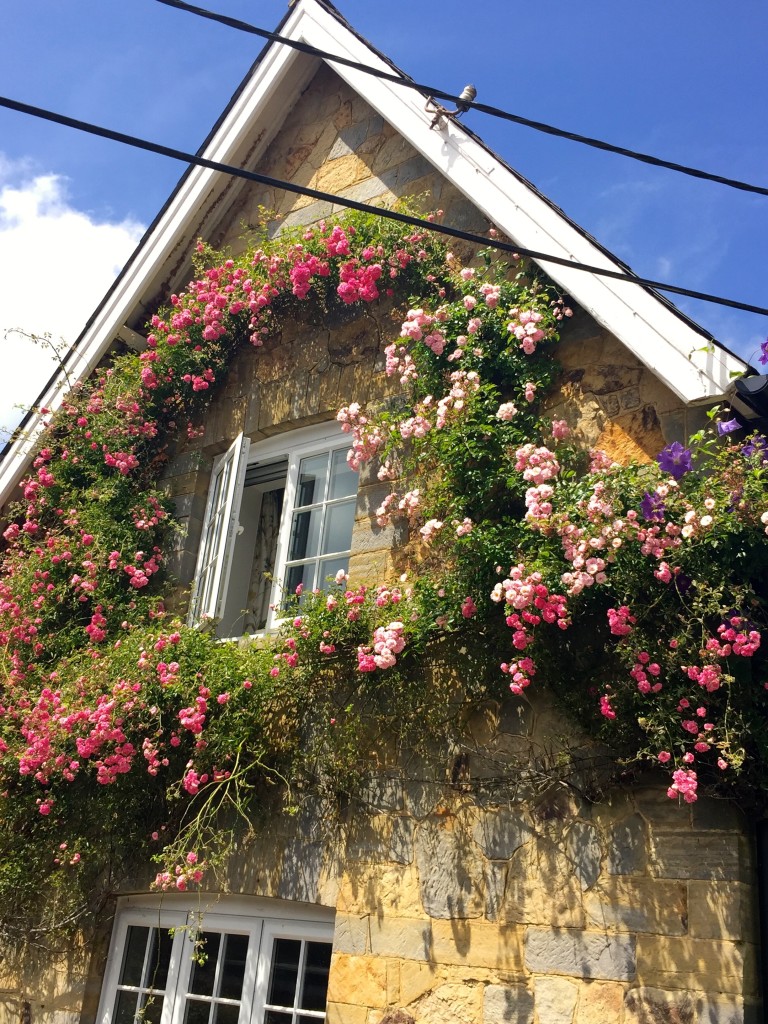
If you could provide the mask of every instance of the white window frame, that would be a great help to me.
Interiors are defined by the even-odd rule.
[[[284,432],[271,438],[250,443],[248,438],[240,434],[227,451],[214,464],[204,518],[188,619],[189,625],[197,625],[206,618],[220,619],[224,611],[239,523],[239,516],[245,478],[248,466],[287,457],[288,463],[285,491],[276,552],[274,578],[270,598],[270,606],[264,631],[275,629],[282,620],[280,607],[283,597],[283,578],[290,543],[291,525],[301,460],[309,456],[350,449],[351,441],[334,420],[309,427]],[[230,468],[226,493],[226,508],[221,509],[224,528],[219,527],[218,546],[215,551],[210,550],[214,539],[209,533],[217,493],[215,484]],[[202,595],[199,591],[206,562],[214,565],[211,583]]]
[[[197,931],[249,935],[249,950],[244,975],[238,1024],[262,1024],[270,980],[274,942],[277,937],[332,944],[334,927],[334,910],[325,907],[263,898],[186,896],[172,894],[159,897],[129,897],[119,901],[102,986],[97,1024],[112,1024],[128,929],[132,925],[164,930],[175,929],[160,1024],[183,1024],[185,1006],[191,980],[193,961],[191,938]],[[321,1024],[326,1018],[325,1012],[301,1010],[299,1015],[316,1019]]]
[[[221,616],[229,579],[250,443],[249,439],[241,432],[227,451],[215,461],[212,470],[195,573],[195,582],[190,601],[189,622],[197,623],[206,618],[217,619]],[[211,519],[220,511],[219,540],[211,530]],[[222,482],[221,491],[216,487]]]

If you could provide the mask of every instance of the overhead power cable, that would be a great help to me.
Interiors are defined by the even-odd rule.
[[[645,278],[629,273],[577,262],[573,260],[541,252],[427,220],[397,211],[373,206],[333,193],[329,193],[205,158],[201,156],[156,143],[5,97],[0,95],[0,106],[86,133],[187,163],[251,181],[270,187],[400,222],[407,225],[542,262],[550,263],[575,270],[651,288],[763,315],[768,315],[768,308]]]
[[[415,82],[409,78],[361,63],[346,57],[328,52],[301,41],[292,39],[258,27],[247,22],[192,5],[182,0],[156,0],[162,4],[286,46],[315,57],[346,66],[400,86],[415,90],[425,95],[459,104],[465,109],[471,109],[548,134],[648,164],[664,168],[747,192],[768,196],[768,187],[753,184],[615,145],[595,138],[572,132],[489,105],[475,101],[468,101],[436,87]]]

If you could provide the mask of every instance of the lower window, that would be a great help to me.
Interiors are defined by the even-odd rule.
[[[101,1024],[305,1024],[324,1022],[331,953],[333,924],[329,914],[318,911],[326,920],[302,919],[295,905],[265,906],[262,900],[251,914],[241,900],[236,913],[205,912],[171,909],[166,899],[155,907],[129,905],[118,911],[103,989],[99,1018]],[[267,916],[276,909],[285,909],[291,919]]]

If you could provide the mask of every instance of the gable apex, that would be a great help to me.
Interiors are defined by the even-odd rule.
[[[421,92],[273,41],[265,47],[197,154],[209,160],[242,167],[256,167],[287,117],[324,62],[492,224],[521,248],[547,253],[565,260],[626,272],[625,267],[455,119],[445,119],[434,131]],[[620,341],[686,404],[711,403],[723,397],[732,377],[749,369],[746,363],[714,342],[662,297],[647,288],[540,260],[543,270],[596,321]],[[183,262],[195,239],[236,179],[208,168],[190,166],[66,357],[62,371],[53,377],[36,404],[55,410],[63,399],[65,381],[85,378],[94,370],[125,325],[135,325]],[[361,37],[328,0],[295,0],[278,30],[282,36],[409,80],[392,63]],[[23,424],[23,435],[7,448],[0,464],[0,504],[7,501],[27,465],[39,428],[39,417],[29,413]]]

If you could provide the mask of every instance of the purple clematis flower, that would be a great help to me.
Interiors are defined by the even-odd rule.
[[[665,507],[661,496],[656,492],[650,493],[646,491],[640,503],[640,511],[646,521],[660,521],[664,519]]]
[[[738,419],[734,418],[730,420],[717,422],[716,427],[718,435],[722,436],[741,429],[741,425]]]
[[[761,434],[755,434],[743,445],[741,450],[743,455],[747,458],[752,458],[759,455],[762,464],[768,463],[768,438]]]
[[[692,469],[692,461],[690,449],[684,447],[681,443],[676,441],[666,446],[657,456],[658,465],[663,472],[668,473],[677,481]]]
[[[761,354],[759,357],[759,362],[762,364],[768,364],[768,337],[766,341],[761,344]]]

